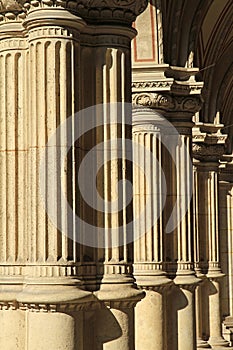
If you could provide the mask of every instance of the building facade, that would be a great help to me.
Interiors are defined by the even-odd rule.
[[[0,5],[0,224],[0,348],[4,350],[59,350],[194,350],[204,348],[220,349],[233,347],[233,163],[232,148],[233,134],[232,109],[233,87],[233,4],[231,0],[28,0],[1,0]]]

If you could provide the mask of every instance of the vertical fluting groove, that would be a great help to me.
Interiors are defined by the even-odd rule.
[[[17,102],[17,109],[18,113],[17,118],[17,129],[16,133],[17,141],[17,148],[18,152],[16,154],[17,165],[16,168],[16,179],[17,183],[16,188],[16,247],[16,260],[23,261],[24,257],[24,248],[25,242],[24,238],[25,226],[25,222],[27,221],[27,217],[25,215],[25,204],[26,198],[25,193],[26,187],[25,180],[26,176],[25,171],[25,155],[26,151],[25,138],[25,132],[24,127],[25,123],[24,106],[24,80],[23,76],[24,72],[24,58],[26,57],[21,55],[23,54],[17,53],[15,58],[16,62],[17,82],[16,88]]]
[[[31,133],[30,154],[30,175],[31,205],[30,209],[31,216],[30,221],[31,219],[31,228],[30,226],[31,231],[28,232],[31,241],[31,245],[29,249],[29,253],[31,258],[30,261],[35,263],[36,259],[36,253],[37,241],[36,234],[37,220],[36,209],[37,205],[35,195],[35,187],[34,176],[36,179],[36,172],[37,170],[35,158],[36,159],[37,134],[36,125],[36,115],[37,113],[35,100],[37,95],[36,86],[36,80],[35,78],[37,73],[36,68],[36,48],[34,44],[31,44],[30,49],[31,58],[30,56],[31,70],[31,74],[30,78],[31,86],[30,90],[33,97],[35,98],[31,100],[31,110],[30,108],[31,113],[30,117],[31,123],[29,131]]]
[[[221,262],[220,261],[219,252],[220,254],[219,247],[219,234],[218,217],[219,204],[218,199],[218,186],[219,182],[218,179],[218,175],[215,171],[214,174],[214,190],[215,208],[214,208],[215,210],[213,214],[215,219],[215,232],[216,250],[216,261],[219,262]]]
[[[61,154],[64,141],[59,133],[57,137],[56,157],[57,161],[56,167],[58,176],[57,181],[57,204],[56,202],[57,210],[57,226],[58,228],[56,233],[55,252],[56,260],[60,259],[62,255],[62,243],[61,232],[59,228],[61,227],[61,217],[63,213],[63,210],[61,210],[61,183],[63,170],[61,168]],[[56,125],[56,129],[61,123],[60,97],[60,88],[61,84],[60,77],[60,64],[61,64],[60,60],[61,42],[57,40],[55,44],[54,54],[55,66],[54,64],[55,70],[54,82],[55,88],[54,95],[55,103]]]
[[[178,261],[182,261],[182,233],[181,228],[180,208],[180,193],[182,190],[182,180],[181,178],[179,182],[178,179],[179,176],[180,178],[181,171],[180,152],[180,145],[178,142],[178,144],[176,147],[176,166],[177,166],[176,170],[177,174],[176,173],[177,182],[177,186],[176,195],[178,203],[177,212],[177,220],[178,224],[176,229],[177,233],[178,247]]]
[[[104,193],[105,209],[106,207],[105,214],[105,228],[111,227],[111,214],[109,213],[110,207],[111,194],[110,189],[111,191],[111,185],[110,180],[108,175],[110,170],[111,163],[108,160],[110,154],[108,153],[110,152],[109,148],[105,146],[104,149],[104,186],[105,188]],[[103,68],[103,82],[104,80],[103,87],[104,91],[103,94],[103,104],[107,104],[111,102],[110,87],[110,79],[111,59],[112,61],[111,53],[111,49],[107,49],[105,53],[105,64]],[[108,142],[110,139],[110,132],[109,117],[110,109],[109,105],[104,105],[104,142]],[[110,261],[112,257],[112,252],[111,247],[112,243],[110,233],[107,232],[106,237],[106,245],[109,247],[106,249],[105,262]]]
[[[198,219],[197,221],[198,215],[198,203],[199,199],[198,192],[198,180],[197,171],[195,168],[193,169],[194,175],[193,189],[194,199],[193,201],[194,205],[193,218],[194,218],[193,222],[194,228],[194,262],[197,263],[200,261],[200,249],[199,247],[200,243],[199,236],[199,232]]]
[[[163,214],[162,213],[163,201],[162,197],[163,193],[162,193],[164,185],[162,178],[162,136],[160,130],[159,132],[159,136],[156,140],[158,145],[159,153],[158,151],[159,157],[159,165],[157,169],[156,177],[158,177],[159,181],[158,185],[157,183],[157,188],[159,192],[159,207],[158,205],[159,212],[158,212],[156,217],[158,218],[159,222],[158,226],[159,233],[158,237],[159,241],[160,249],[159,261],[162,262],[164,259],[164,245],[165,237],[163,237],[163,233],[162,218]],[[156,207],[156,200],[154,203]]]
[[[146,249],[145,230],[145,173],[141,174],[140,185],[140,191],[139,193],[141,194],[140,199],[140,209],[141,221],[140,219],[141,230],[140,243],[141,241],[140,259],[141,261],[145,261]],[[145,163],[145,151],[144,147],[143,147],[146,141],[146,133],[144,134],[140,133],[139,135],[140,157],[143,161],[143,168],[145,169],[146,164]],[[140,163],[142,164],[142,160]]]
[[[189,262],[193,261],[192,250],[192,242],[193,236],[192,238],[191,224],[192,220],[191,211],[190,204],[191,206],[191,198],[192,194],[191,192],[193,188],[193,177],[192,168],[190,164],[191,145],[191,141],[192,142],[190,137],[188,137],[187,140],[187,149],[188,153],[186,153],[187,159],[186,159],[188,178],[187,176],[188,180],[187,187],[188,185],[187,192],[187,206],[185,207],[188,207],[187,216],[186,222],[188,226],[188,240],[189,238],[188,245],[187,253],[188,255],[188,260]]]
[[[80,70],[76,71],[76,64],[79,64],[80,60],[80,57],[76,57],[77,51],[76,43],[72,41],[67,44],[67,61],[69,69],[67,72],[67,79],[70,83],[69,86],[69,90],[67,93],[68,97],[70,95],[69,103],[67,107],[68,116],[72,115],[72,128],[71,135],[67,136],[72,138],[71,158],[66,160],[72,162],[71,180],[69,179],[72,189],[68,190],[71,194],[70,202],[72,203],[73,213],[72,221],[70,225],[68,244],[68,255],[70,260],[77,262],[82,251],[78,251],[77,245],[76,243],[78,239],[78,234],[76,226],[76,222],[75,218],[76,212],[76,200],[75,202],[76,194],[75,192],[77,187],[76,180],[75,149],[74,145],[75,141],[75,113],[79,104],[79,96],[77,93],[77,88],[78,80],[76,75],[80,76]],[[80,244],[78,247],[80,248]]]
[[[211,189],[210,184],[211,181],[207,173],[207,182],[208,196],[208,200],[206,204],[207,204],[208,220],[208,232],[209,250],[209,261],[213,261],[213,255],[212,247],[213,245],[212,240],[211,223],[211,191],[210,193]]]
[[[229,264],[228,262],[229,284],[229,306],[230,314],[232,317],[233,313],[233,281],[232,270],[233,268],[232,259],[233,243],[232,237],[233,225],[233,216],[232,197],[233,193],[232,192],[232,188],[229,192],[227,188],[227,195],[226,193],[227,201],[227,219],[229,220],[228,225],[224,228],[229,230],[228,239],[228,243],[227,241],[228,246]]]
[[[5,262],[7,257],[6,256],[7,237],[7,233],[6,229],[7,227],[6,220],[7,222],[6,211],[6,117],[5,119],[6,111],[6,85],[5,62],[5,57],[2,53],[0,56],[0,76],[2,77],[0,80],[0,120],[1,126],[0,149],[0,161],[1,169],[0,192],[0,213],[1,217],[0,224],[1,231],[0,236],[0,261]]]
[[[157,134],[153,133],[151,135],[151,141],[150,150],[152,166],[151,179],[151,185],[150,183],[151,189],[151,230],[150,257],[150,261],[154,261],[158,262],[159,260],[160,248],[158,224],[159,222],[158,212],[159,202],[160,201],[158,187],[160,182],[158,169],[158,165],[157,161],[154,165],[153,156],[159,163],[159,159],[158,148],[159,144],[157,142]],[[157,201],[157,206],[156,204]]]
[[[65,82],[64,83],[66,87],[68,83],[66,73],[67,61],[67,57],[66,53],[67,43],[61,42],[60,60],[60,64],[58,68],[59,70],[61,82]],[[61,123],[65,123],[66,118],[70,117],[66,114],[67,112],[67,92],[66,88],[62,88],[64,89],[60,89],[60,115]],[[67,203],[63,203],[60,208],[61,214],[61,225],[63,232],[67,232],[68,225],[67,220]],[[66,233],[61,235],[62,243],[62,248],[61,255],[62,259],[66,261],[68,253],[68,242]],[[62,184],[62,189],[66,197],[68,195],[67,180],[68,169],[67,166],[67,158],[66,160],[66,174],[64,174],[61,168],[61,173],[60,173]],[[68,137],[67,133],[66,124],[64,124],[63,132],[60,136],[62,141],[61,147],[66,147],[66,138]],[[75,241],[74,244],[75,246]]]
[[[151,218],[151,183],[152,179],[151,172],[153,172],[152,168],[151,157],[151,142],[152,136],[150,132],[148,132],[147,137],[147,143],[146,147],[148,154],[146,154],[146,167],[145,171],[146,177],[145,181],[147,182],[146,191],[146,197],[145,195],[146,202],[150,202],[150,204],[147,208],[145,218],[146,216],[146,228],[150,228],[145,231],[146,239],[146,255],[145,260],[147,261],[151,261],[151,253],[152,239],[152,235]]]
[[[139,220],[140,207],[139,206],[139,192],[140,174],[140,170],[139,166],[136,165],[139,164],[139,151],[138,147],[133,147],[133,179],[134,199],[134,208],[133,206],[134,214],[134,220]],[[139,223],[138,223],[134,225],[134,233],[136,234],[136,238],[135,242],[134,247],[135,260],[138,261],[140,260],[140,238],[139,240],[140,234],[140,227],[141,227]],[[133,132],[133,142],[135,145],[139,143],[139,134],[135,132]]]
[[[15,81],[16,71],[15,63],[14,54],[6,54],[6,112],[7,120],[6,124],[7,146],[7,166],[6,175],[7,177],[6,182],[7,200],[6,198],[7,205],[6,209],[7,215],[7,231],[8,235],[7,240],[7,261],[15,261],[15,250],[16,246],[15,237],[15,224],[16,206],[15,199],[16,191],[15,193],[16,184],[15,171],[16,173],[15,148],[16,116],[17,116],[16,107],[16,93],[14,84],[11,84],[11,80]]]
[[[35,55],[35,76],[31,78],[36,80],[35,85],[35,111],[35,115],[32,115],[32,118],[35,119],[35,132],[36,142],[33,152],[35,157],[34,160],[34,168],[32,168],[35,173],[35,177],[32,183],[33,188],[34,204],[34,209],[35,215],[34,219],[35,231],[35,261],[41,261],[40,250],[40,243],[41,245],[40,236],[41,231],[40,220],[40,211],[39,209],[40,205],[38,205],[40,196],[39,191],[39,161],[40,157],[39,150],[41,134],[40,131],[40,125],[38,125],[38,115],[40,112],[40,102],[41,95],[40,86],[38,86],[38,81],[39,83],[41,78],[40,65],[40,48],[43,43],[39,42],[34,45]],[[33,221],[33,216],[32,219]]]
[[[37,93],[35,97],[36,101],[35,100],[38,115],[33,116],[36,120],[36,128],[39,133],[38,136],[38,141],[37,145],[39,146],[35,148],[36,155],[37,153],[38,155],[40,147],[44,147],[46,142],[43,131],[42,133],[41,130],[45,129],[41,126],[44,126],[44,119],[43,121],[45,115],[44,106],[45,99],[43,95],[44,93],[44,78],[43,80],[44,72],[44,56],[43,58],[44,50],[44,42],[38,42],[35,44],[36,54],[36,63],[35,61],[37,73],[36,78],[36,85],[37,83],[36,89]],[[36,260],[39,260],[41,262],[45,261],[45,243],[46,245],[45,238],[45,234],[46,228],[44,224],[45,220],[45,212],[43,208],[39,203],[38,200],[40,197],[39,189],[39,185],[40,184],[36,183],[36,190],[37,194],[36,196],[38,204],[36,208],[36,215],[38,219],[37,224],[36,252]]]
[[[94,78],[94,82],[96,90],[96,104],[102,103],[102,93],[104,90],[103,85],[106,79],[105,75],[106,73],[106,67],[102,67],[102,47],[95,50],[96,69],[92,65],[92,71],[96,72],[93,74]],[[98,235],[97,233],[98,241],[98,245],[100,248],[96,249],[96,261],[100,261],[103,260],[104,254],[104,248],[102,248],[105,243],[105,237],[99,234],[99,230],[101,230],[104,226],[104,206],[98,202],[98,207],[99,209],[97,215],[97,225]],[[100,176],[97,176],[97,187],[102,200],[103,200],[104,196],[104,184],[103,179],[105,166],[103,166],[100,171]],[[104,141],[104,126],[96,128],[96,144],[100,143]],[[105,153],[103,149],[101,153],[97,152],[97,162],[101,161],[102,157],[105,157]],[[104,115],[96,115],[96,119],[104,118]],[[87,52],[87,58],[90,53],[91,52]]]
[[[112,176],[116,181],[115,187],[110,184],[110,205],[111,211],[110,220],[110,224],[112,228],[116,228],[118,226],[118,222],[119,212],[113,212],[113,208],[112,201],[117,201],[117,195],[116,188],[119,178],[119,170],[118,166],[119,158],[118,160],[117,139],[117,114],[117,109],[114,109],[111,113],[110,119],[109,130],[111,142],[110,155],[111,159],[110,164],[110,172]],[[118,96],[118,74],[117,70],[118,66],[118,53],[116,49],[111,49],[111,58],[114,63],[110,69],[109,84],[111,84],[110,93],[110,102],[115,102],[115,97]],[[112,259],[119,262],[119,248],[112,247]],[[119,238],[117,235],[116,240],[116,245],[119,246]]]
[[[125,105],[124,107],[125,99],[125,93],[124,88],[125,80],[124,82],[125,72],[125,65],[126,63],[125,58],[125,54],[123,51],[121,54],[121,83],[120,90],[122,93],[121,100],[122,104],[123,104],[121,108],[122,118],[122,132],[121,136],[122,138],[121,142],[122,148],[122,171],[123,191],[123,218],[122,222],[123,230],[123,248],[124,250],[123,255],[123,259],[124,261],[128,261],[127,243],[127,231],[126,227],[127,223],[127,210],[126,205],[127,197],[126,183],[125,183],[127,179],[127,161],[126,163],[127,157],[125,141],[126,133],[126,128],[128,127],[126,124]]]

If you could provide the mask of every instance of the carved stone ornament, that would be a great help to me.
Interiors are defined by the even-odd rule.
[[[168,94],[145,93],[138,94],[133,94],[133,104],[138,105],[154,108],[166,110],[166,111],[171,112],[170,111],[195,113],[200,110],[201,106],[201,101],[198,97],[194,96],[172,96]]]
[[[77,12],[88,22],[97,23],[99,22],[104,23],[118,22],[122,22],[131,24],[135,20],[137,16],[145,10],[148,4],[148,0],[80,0],[76,1],[77,7]],[[68,6],[69,4],[72,2],[68,2]]]
[[[21,0],[0,0],[0,12],[18,12],[22,11],[23,7],[23,5],[25,1]]]
[[[225,151],[225,145],[223,144],[215,144],[215,145],[200,143],[193,143],[192,147],[193,157],[198,160],[203,161],[207,161],[214,162],[219,161],[220,157],[221,158]]]

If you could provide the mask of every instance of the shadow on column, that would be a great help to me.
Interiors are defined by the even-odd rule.
[[[179,350],[178,345],[178,311],[179,311],[185,308],[188,304],[187,298],[185,296],[178,286],[173,285],[170,291],[167,295],[168,300],[167,301],[167,350]]]
[[[108,307],[102,305],[102,309],[96,311],[96,323],[95,321],[96,328],[95,339],[94,343],[96,347],[96,350],[100,350],[107,349],[107,347],[103,345],[107,343],[122,337],[122,330],[119,324],[114,316]],[[85,349],[88,350],[90,349]]]

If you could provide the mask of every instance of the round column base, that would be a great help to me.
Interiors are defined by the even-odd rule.
[[[203,339],[198,339],[197,342],[197,349],[210,348],[210,346],[207,341],[201,340]]]
[[[215,337],[208,339],[208,344],[211,345],[212,350],[213,349],[217,348],[215,349],[220,349],[226,347],[230,348],[229,347],[229,342],[223,338],[222,337],[214,338]]]

